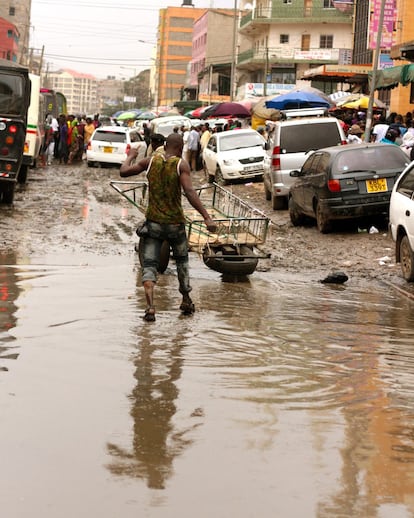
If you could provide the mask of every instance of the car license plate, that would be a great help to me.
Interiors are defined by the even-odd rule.
[[[249,166],[245,166],[243,170],[245,172],[251,172],[255,171],[259,172],[263,170],[260,166],[256,165],[253,165]]]
[[[104,153],[111,153],[113,152],[113,148],[111,147],[107,147],[107,146],[103,148]]]
[[[366,180],[366,185],[367,191],[368,193],[385,192],[388,190],[387,184],[387,180],[385,178],[381,178],[379,179],[374,179]]]

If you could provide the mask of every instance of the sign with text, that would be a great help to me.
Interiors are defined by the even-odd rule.
[[[380,29],[379,24],[381,14],[382,0],[370,0],[370,11],[369,36],[369,42],[368,40],[369,49],[374,50],[377,44],[377,35],[380,30],[381,38],[380,48],[390,50],[394,43],[394,31],[397,13],[396,4],[396,0],[385,0],[383,25]]]

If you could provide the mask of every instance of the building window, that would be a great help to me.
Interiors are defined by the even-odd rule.
[[[286,4],[292,4],[292,0],[283,0],[283,3]]]
[[[333,48],[333,35],[321,35],[320,38],[320,43],[319,47],[322,48]]]
[[[334,4],[333,0],[323,0],[323,8],[334,8]]]
[[[15,7],[11,6],[9,8],[9,16],[15,16]]]
[[[281,34],[280,37],[280,42],[281,44],[285,44],[289,43],[289,35],[287,34]]]

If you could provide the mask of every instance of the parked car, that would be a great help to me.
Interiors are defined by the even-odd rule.
[[[392,237],[395,242],[395,250],[396,262],[400,262],[403,276],[407,281],[414,281],[414,162],[412,162],[403,172],[395,184],[391,195],[389,216],[390,220],[390,226]]]
[[[95,165],[110,164],[122,164],[126,158],[128,150],[132,147],[139,147],[138,160],[145,157],[147,146],[138,128],[132,128],[120,126],[101,126],[96,129],[92,135],[91,139],[88,144],[86,152],[87,166],[91,167]]]
[[[271,166],[269,172],[264,174],[264,187],[266,199],[271,200],[273,209],[278,210],[287,208],[289,190],[293,182],[290,171],[299,170],[312,151],[323,148],[338,145],[343,145],[347,143],[345,135],[339,120],[334,117],[326,116],[326,110],[320,108],[316,109],[310,109],[288,110],[284,112],[285,119],[274,122],[269,137],[269,152],[271,159]]]
[[[388,144],[351,144],[346,146],[335,146],[315,151],[305,162],[300,170],[291,171],[290,176],[296,180],[291,186],[289,196],[289,208],[290,218],[294,226],[303,224],[305,217],[315,218],[319,232],[326,233],[330,231],[335,220],[345,220],[388,215],[391,192],[396,180],[408,163],[408,158],[399,146]]]
[[[178,115],[167,116],[155,118],[150,121],[150,132],[154,134],[154,133],[158,133],[163,135],[166,137],[174,131],[174,127],[179,127],[183,126],[190,130],[193,123],[189,118],[184,116]]]
[[[225,184],[233,180],[242,179],[248,179],[262,177],[264,173],[270,166],[270,160],[266,152],[267,144],[265,140],[257,131],[250,129],[224,131],[212,134],[205,148],[202,153],[202,158],[204,170],[210,181],[215,181],[220,184]]]

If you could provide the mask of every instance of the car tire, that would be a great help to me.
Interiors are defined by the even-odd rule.
[[[399,246],[400,259],[402,274],[405,280],[409,282],[414,281],[414,254],[409,242],[407,235],[404,235],[401,240]]]
[[[272,197],[271,192],[266,186],[266,184],[264,184],[265,198],[268,201],[270,201]]]
[[[217,167],[215,177],[215,182],[219,185],[224,186],[228,183],[226,179],[224,178],[221,170],[220,167]]]
[[[170,246],[168,241],[163,241],[161,248],[160,257],[160,262],[157,271],[161,274],[165,272],[168,266],[170,257]],[[142,268],[143,265],[144,256],[144,252],[143,243],[144,243],[143,239],[140,239],[138,245],[135,249],[138,253],[139,261]]]
[[[315,210],[316,222],[319,232],[324,233],[322,234],[329,233],[332,229],[332,222],[324,215],[322,211],[319,203],[317,203]]]
[[[87,167],[94,167],[94,162],[90,161],[87,161]]]
[[[25,184],[27,180],[28,168],[28,166],[24,164],[22,165],[21,165],[18,176],[18,183],[21,184]]]
[[[271,196],[272,206],[273,210],[282,210],[286,209],[286,197],[284,196],[276,196],[272,194]]]
[[[296,203],[294,202],[292,197],[290,197],[288,202],[288,206],[290,219],[294,227],[295,226],[299,226],[303,225],[304,221],[304,215],[299,211]]]
[[[0,194],[0,198],[2,203],[11,205],[13,203],[15,191],[15,183],[8,182],[4,182],[4,184],[0,189],[1,189]]]

